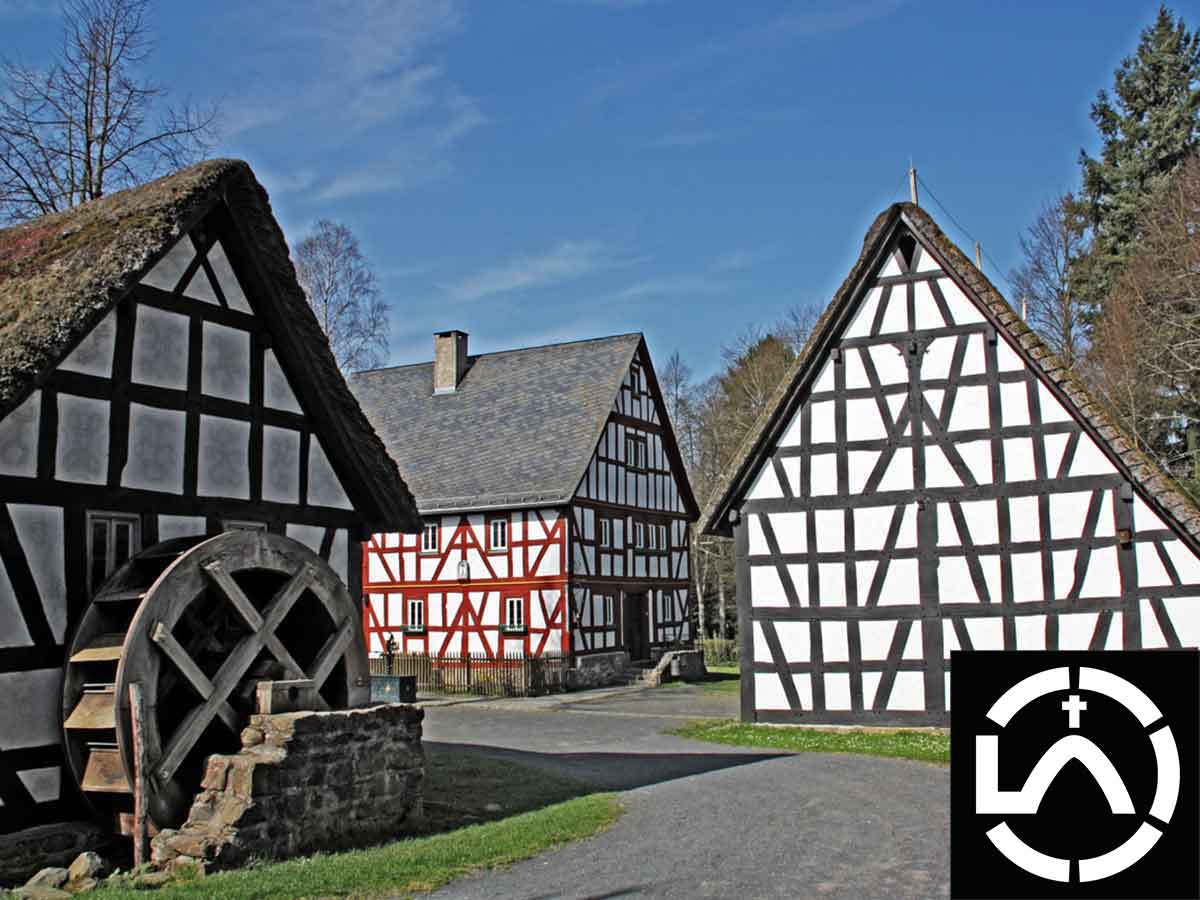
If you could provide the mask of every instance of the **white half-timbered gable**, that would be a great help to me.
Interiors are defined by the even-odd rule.
[[[0,856],[6,833],[81,817],[77,791],[63,768],[63,658],[74,626],[108,576],[138,551],[171,538],[250,528],[282,533],[310,546],[358,593],[363,524],[416,527],[416,510],[396,470],[341,379],[298,285],[263,192],[244,163],[217,160],[68,212],[0,231],[0,306],[6,314],[0,351],[0,775]]]
[[[489,656],[628,651],[635,659],[649,656],[653,648],[691,639],[688,591],[687,527],[697,513],[641,335],[631,335],[470,357],[461,331],[438,334],[435,363],[361,373],[352,381],[361,404],[403,467],[426,523],[423,535],[375,534],[364,549],[365,627],[371,652],[380,653],[392,642],[398,651],[443,655],[470,653]]]
[[[888,210],[872,228],[858,264],[819,324],[769,413],[748,442],[708,518],[708,529],[736,536],[743,667],[742,717],[751,720],[946,722],[949,708],[950,654],[956,649],[1118,649],[1200,647],[1200,513],[1127,445],[992,287],[919,208],[906,204]]]

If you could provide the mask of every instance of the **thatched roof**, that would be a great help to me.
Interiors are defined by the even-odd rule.
[[[288,327],[273,335],[276,351],[302,381],[296,387],[307,396],[313,423],[343,479],[354,506],[371,526],[413,529],[419,524],[411,497],[394,464],[355,401],[337,367],[327,341],[297,281],[284,236],[274,218],[267,195],[246,163],[234,160],[210,160],[141,186],[0,231],[0,418],[17,406],[90,330],[202,216],[224,202],[260,278],[255,303],[271,305]]]
[[[943,259],[946,271],[982,302],[989,318],[1015,340],[1019,346],[1066,396],[1069,406],[1144,498],[1176,522],[1196,543],[1200,544],[1200,507],[1122,432],[1105,410],[1009,304],[995,286],[944,233],[927,212],[911,203],[896,203],[879,215],[866,234],[861,254],[815,326],[812,333],[710,496],[702,517],[707,533],[729,534],[728,511],[738,504],[763,459],[768,455],[805,394],[806,389],[866,287],[882,256],[899,230],[906,229]]]

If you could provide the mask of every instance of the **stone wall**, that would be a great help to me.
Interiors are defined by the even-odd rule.
[[[205,862],[211,869],[240,865],[253,858],[285,858],[320,850],[332,850],[373,844],[395,836],[409,819],[421,816],[424,757],[421,741],[423,711],[410,706],[393,704],[358,709],[251,716],[249,725],[242,733],[242,751],[233,755],[211,755],[205,776],[186,823],[178,831],[164,830],[152,840],[152,861],[160,867],[181,858]]]
[[[673,650],[664,652],[660,657],[652,670],[643,676],[643,681],[648,685],[657,687],[664,682],[676,679],[686,681],[698,680],[706,675],[706,667],[700,650]],[[679,672],[678,677],[671,674],[676,662]]]
[[[567,687],[572,690],[595,687],[617,683],[623,683],[629,663],[629,654],[624,650],[582,655],[576,658],[575,667],[567,671]]]
[[[104,849],[110,840],[95,823],[80,821],[44,825],[0,836],[0,885],[23,882],[33,873],[45,867],[66,866],[80,853],[87,850]]]

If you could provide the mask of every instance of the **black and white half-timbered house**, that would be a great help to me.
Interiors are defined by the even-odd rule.
[[[735,537],[742,668],[742,717],[749,721],[946,723],[949,715],[950,653],[956,649],[1124,649],[1200,647],[1200,510],[1108,421],[1102,410],[927,214],[914,204],[897,204],[880,215],[868,233],[861,255],[725,477],[704,517],[707,531]]]
[[[643,338],[634,334],[469,356],[467,334],[450,330],[436,335],[434,362],[358,373],[350,382],[366,414],[398,462],[424,520],[422,535],[377,532],[364,548],[365,627],[371,653],[380,653],[391,639],[400,651],[441,656],[468,653],[494,658],[507,656],[627,654],[634,660],[648,659],[654,650],[691,640],[687,530],[698,514]]]
[[[397,469],[351,394],[295,276],[283,236],[248,165],[213,160],[130,190],[0,231],[0,860],[27,835],[86,818],[85,805],[105,815],[128,810],[129,780],[120,756],[129,748],[117,673],[144,664],[163,676],[146,688],[162,786],[197,760],[209,722],[237,746],[231,707],[258,649],[321,682],[337,665],[344,649],[361,642],[361,542],[371,530],[416,528],[416,509]],[[296,546],[270,535],[287,536],[311,549],[303,578],[282,604],[257,609],[252,589],[209,560],[207,578],[239,606],[235,614],[168,608],[138,617],[150,577],[203,537],[233,530],[266,531],[267,535],[222,534],[216,546]],[[305,599],[326,577],[326,605],[354,598],[350,619],[330,622],[330,643],[306,657],[287,636],[322,631],[320,610]],[[320,557],[337,578],[313,573]],[[126,654],[140,640],[138,661]]]

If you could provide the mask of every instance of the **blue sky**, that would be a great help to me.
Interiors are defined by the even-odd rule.
[[[1005,274],[1018,259],[1018,235],[1044,200],[1077,184],[1079,150],[1096,146],[1087,107],[1158,8],[1150,2],[967,3],[926,0],[703,2],[699,0],[264,0],[250,4],[160,4],[152,21],[158,44],[149,73],[180,97],[223,98],[225,128],[216,152],[248,159],[266,187],[289,240],[296,241],[321,216],[346,222],[358,234],[392,307],[392,363],[429,359],[434,330],[465,328],[477,352],[640,329],[660,365],[677,348],[700,376],[717,371],[721,346],[750,325],[771,323],[793,304],[824,304],[843,279],[875,214],[903,195],[910,156],[939,202],[984,246],[988,274]],[[37,64],[57,41],[57,3],[0,0],[4,53]],[[967,251],[970,241],[926,194],[922,202]],[[1173,6],[1193,26],[1200,25],[1200,2]]]

